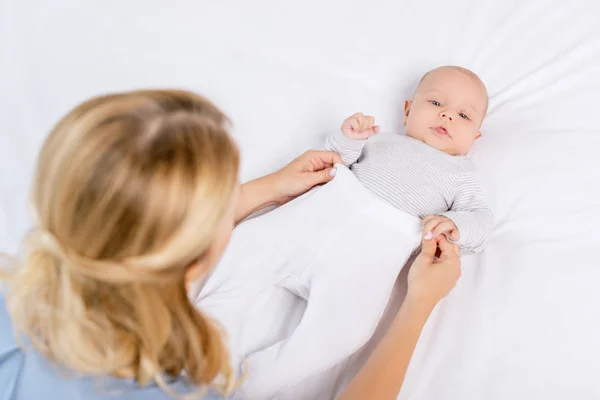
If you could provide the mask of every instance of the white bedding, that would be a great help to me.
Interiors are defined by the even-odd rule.
[[[600,168],[600,127],[597,122],[600,81],[600,13],[595,0],[397,1],[306,0],[302,2],[181,0],[175,6],[158,0],[98,1],[57,0],[52,2],[3,0],[0,7],[0,250],[15,251],[28,223],[26,199],[35,156],[45,134],[58,117],[87,96],[112,90],[173,86],[189,88],[209,96],[231,116],[244,157],[242,175],[243,180],[271,171],[307,148],[321,145],[325,134],[338,127],[344,118],[357,110],[376,115],[384,131],[393,131],[400,125],[402,100],[409,96],[422,72],[441,64],[460,64],[480,74],[490,92],[490,112],[474,154],[497,225],[485,253],[464,260],[463,275],[456,290],[442,303],[426,327],[406,379],[401,400],[478,399],[600,399],[600,311],[598,250],[600,241],[600,189],[595,175]]]
[[[338,164],[334,180],[279,208],[270,213],[243,223],[235,230],[224,256],[216,269],[192,291],[192,297],[198,307],[220,322],[228,333],[229,346],[237,372],[247,371],[245,379],[235,398],[243,400],[283,399],[288,400],[307,400],[332,398],[339,387],[338,383],[347,379],[354,358],[372,336],[386,308],[399,272],[421,243],[422,221],[380,199],[365,188],[348,168]]]

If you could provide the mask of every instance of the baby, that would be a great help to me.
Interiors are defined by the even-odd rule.
[[[486,204],[476,174],[474,164],[466,155],[471,146],[481,135],[480,128],[487,112],[488,100],[485,86],[476,74],[464,68],[452,66],[443,66],[430,71],[422,77],[412,99],[405,102],[403,122],[406,128],[406,135],[383,136],[369,139],[380,131],[373,117],[357,113],[343,121],[340,132],[328,138],[326,144],[327,149],[338,152],[342,157],[344,164],[349,167],[363,185],[384,200],[406,212],[423,219],[425,235],[445,235],[449,240],[457,242],[464,254],[482,251],[493,222],[493,216]]]

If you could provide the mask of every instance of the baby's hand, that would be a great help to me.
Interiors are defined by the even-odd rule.
[[[460,238],[460,234],[458,229],[455,224],[451,219],[444,216],[429,215],[423,218],[424,223],[424,227],[423,232],[426,237],[428,233],[432,233],[433,237],[437,237],[441,234],[444,234],[448,240],[456,241]]]
[[[375,122],[374,117],[365,115],[361,113],[356,113],[345,120],[342,125],[341,128],[342,133],[347,137],[354,140],[364,140],[378,133],[381,127],[374,125]]]

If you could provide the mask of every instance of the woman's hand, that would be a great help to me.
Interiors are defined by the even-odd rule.
[[[412,356],[423,328],[433,309],[438,302],[449,293],[460,276],[460,259],[458,245],[449,242],[443,235],[436,239],[431,234],[423,238],[421,252],[414,261],[408,276],[408,293],[399,311],[387,332],[362,368],[343,391],[338,400],[361,400],[365,399],[396,400],[400,391]],[[439,245],[440,255],[436,258],[436,251]]]
[[[291,162],[279,171],[269,176],[273,180],[274,188],[275,202],[279,205],[283,204],[303,194],[315,186],[329,182],[335,175],[335,170],[334,165],[338,163],[342,163],[341,157],[338,153],[327,151],[320,151],[312,150],[306,152]]]
[[[460,250],[458,245],[449,242],[443,234],[436,238],[431,235],[423,237],[421,252],[414,261],[408,275],[408,286],[407,299],[411,299],[427,303],[433,307],[454,288],[461,274]],[[436,251],[439,247],[439,256],[436,256]]]
[[[452,219],[442,215],[430,215],[423,218],[424,226],[423,232],[426,234],[430,232],[432,233],[434,238],[438,236],[443,234],[449,239],[453,241],[458,241],[460,237],[460,232],[458,228]]]
[[[324,151],[307,151],[280,170],[272,174],[247,182],[241,186],[240,195],[235,214],[235,223],[237,224],[250,215],[268,206],[281,205],[306,192],[314,186],[325,183],[333,179],[335,172],[334,164],[342,162],[340,155],[334,152]]]

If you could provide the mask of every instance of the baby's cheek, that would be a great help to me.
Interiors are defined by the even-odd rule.
[[[463,137],[457,146],[460,154],[466,154],[469,150],[472,144],[473,144],[473,140],[469,137]]]

